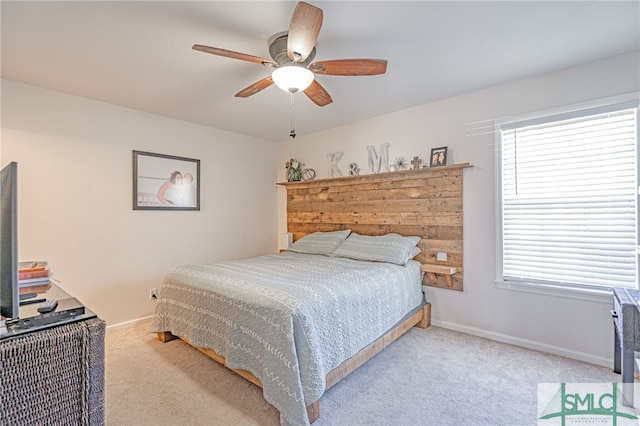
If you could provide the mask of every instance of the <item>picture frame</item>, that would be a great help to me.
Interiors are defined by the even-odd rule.
[[[133,150],[133,210],[200,210],[200,160],[176,156]]]
[[[439,147],[431,149],[430,163],[430,167],[442,166],[446,165],[447,153],[447,147]]]

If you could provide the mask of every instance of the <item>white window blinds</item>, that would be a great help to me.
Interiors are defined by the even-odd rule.
[[[502,155],[502,281],[520,281],[579,286],[610,286],[637,287],[637,275],[637,109],[619,105],[613,106],[501,126]]]

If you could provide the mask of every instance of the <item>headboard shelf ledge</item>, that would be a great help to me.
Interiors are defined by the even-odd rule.
[[[413,169],[398,171],[388,172],[351,176],[318,179],[302,181],[282,182],[277,182],[277,185],[286,186],[302,186],[316,184],[347,182],[352,183],[355,181],[364,179],[371,180],[371,178],[380,178],[380,180],[392,180],[404,175],[408,175],[405,177],[416,177],[416,178],[431,174],[473,167],[472,163],[459,163],[461,164],[456,164],[434,167],[426,167],[418,169]]]

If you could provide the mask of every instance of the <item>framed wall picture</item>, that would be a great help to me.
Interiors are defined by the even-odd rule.
[[[200,210],[200,160],[133,150],[133,210]]]
[[[446,165],[447,147],[440,147],[438,148],[433,148],[431,151],[430,163],[430,167],[438,166],[442,166]]]

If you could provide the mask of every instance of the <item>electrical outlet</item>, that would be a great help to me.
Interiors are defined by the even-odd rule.
[[[153,288],[149,290],[149,299],[153,300],[157,300],[158,296],[158,290],[157,288]]]
[[[436,259],[438,261],[447,261],[447,253],[445,252],[437,252]]]

